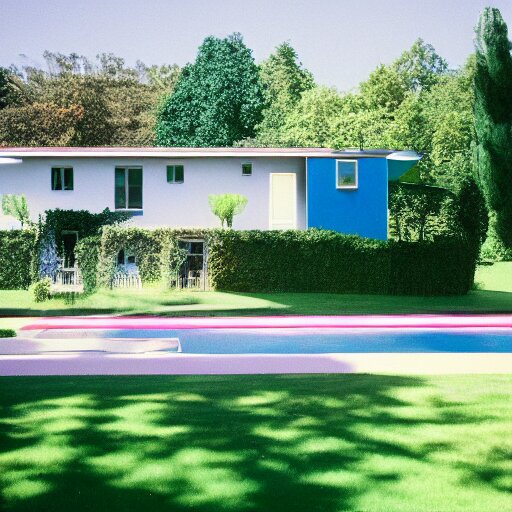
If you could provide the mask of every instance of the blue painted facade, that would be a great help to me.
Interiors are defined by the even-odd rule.
[[[365,158],[356,158],[358,162],[358,187],[354,189],[337,189],[336,184],[336,158],[308,158],[307,169],[307,227],[328,229],[349,234],[355,234],[365,237],[386,240],[388,228],[388,160],[384,158],[363,157]]]

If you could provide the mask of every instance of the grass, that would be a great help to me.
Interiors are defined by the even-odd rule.
[[[201,512],[232,510],[309,512],[315,510],[329,512],[348,510],[381,511],[508,511],[512,489],[512,376],[440,376],[431,377],[359,375],[153,377],[66,377],[0,378],[0,470],[1,510],[14,511],[50,510],[54,511],[119,510],[183,511],[192,509]]]
[[[500,312],[512,312],[512,261],[479,268],[476,277],[477,289],[464,296],[432,297],[416,297],[314,293],[274,293],[244,294],[213,292],[165,291],[159,288],[146,288],[142,290],[128,290],[100,291],[91,296],[72,299],[57,298],[41,303],[34,302],[30,293],[26,291],[0,291],[0,316],[39,316],[105,314],[128,314],[173,316],[270,315],[295,314],[301,315],[368,314],[473,312],[477,313]]]

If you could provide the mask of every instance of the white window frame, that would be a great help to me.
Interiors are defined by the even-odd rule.
[[[75,182],[74,177],[74,167],[70,165],[64,166],[56,165],[51,167],[51,192],[74,192],[74,186]],[[59,170],[60,179],[62,187],[61,189],[53,188],[53,170]],[[65,170],[70,168],[71,172],[73,188],[69,189],[65,189]]]
[[[131,212],[135,213],[139,212],[143,212],[144,208],[144,195],[142,195],[142,207],[138,208],[128,207],[129,197],[129,169],[140,169],[142,172],[142,177],[144,181],[144,173],[142,165],[125,165],[127,166],[120,165],[116,165],[114,171],[114,192],[116,188],[115,179],[115,174],[118,169],[123,169],[125,176],[125,204],[128,205],[124,208],[120,207],[121,208],[116,207],[115,202],[115,196],[114,199],[114,211],[127,212]],[[143,191],[143,184],[142,186],[142,193]]]
[[[336,159],[335,177],[335,181],[336,189],[341,190],[354,190],[358,189],[358,160],[353,159],[349,160],[345,159]],[[339,162],[346,163],[355,163],[355,185],[350,185],[340,186],[338,178],[339,170]]]

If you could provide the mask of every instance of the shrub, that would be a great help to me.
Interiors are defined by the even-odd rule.
[[[35,302],[43,302],[51,298],[51,280],[49,277],[45,277],[32,285],[32,291]]]
[[[12,329],[0,329],[0,338],[16,337],[16,331]]]
[[[97,277],[97,272],[99,257],[101,237],[99,236],[92,236],[79,240],[75,248],[75,254],[78,266],[80,269],[84,287],[84,293],[92,293],[98,286]]]
[[[209,250],[209,275],[212,286],[220,290],[247,292],[272,292],[276,291],[432,295],[464,294],[472,287],[476,257],[465,240],[457,238],[427,242],[386,242],[315,229],[306,231],[217,231],[210,237]]]
[[[34,230],[14,230],[10,231],[0,231],[0,289],[27,289],[31,282],[31,263],[33,255],[36,250],[36,235]]]
[[[208,200],[212,213],[220,219],[222,228],[225,222],[228,228],[232,228],[233,217],[243,212],[248,202],[247,197],[237,194],[221,194],[219,195],[209,195]]]

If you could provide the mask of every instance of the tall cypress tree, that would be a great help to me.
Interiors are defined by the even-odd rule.
[[[476,31],[475,113],[475,125],[477,141],[475,156],[476,175],[489,210],[495,213],[496,224],[495,229],[497,234],[507,246],[512,247],[512,59],[506,24],[497,8],[485,8],[480,18]]]

